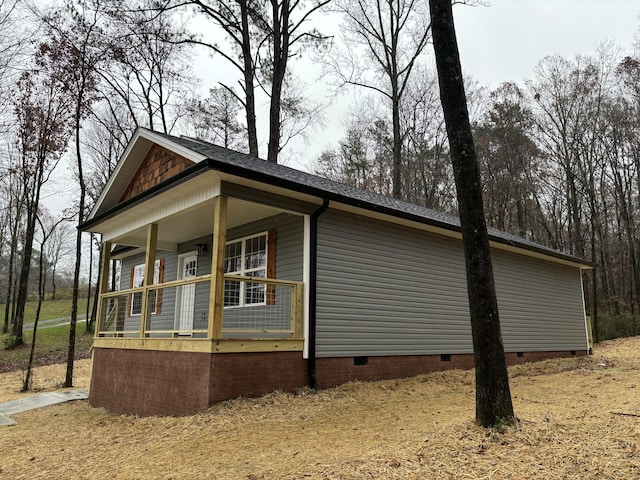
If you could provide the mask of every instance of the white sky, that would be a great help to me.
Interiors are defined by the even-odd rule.
[[[639,25],[640,2],[636,0],[491,0],[488,7],[455,6],[454,15],[463,69],[483,84],[495,86],[504,81],[521,81],[532,76],[536,64],[545,56],[556,53],[572,58],[576,53],[593,54],[598,45],[611,40],[626,51],[630,51]]]

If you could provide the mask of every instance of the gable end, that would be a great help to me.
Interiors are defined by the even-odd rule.
[[[121,197],[119,203],[121,203],[145,191],[163,181],[179,173],[195,163],[159,145],[153,145],[146,156],[141,165]]]

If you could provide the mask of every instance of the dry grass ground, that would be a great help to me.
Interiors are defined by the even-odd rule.
[[[598,346],[593,357],[554,360],[510,368],[511,388],[520,425],[502,430],[486,430],[473,425],[474,401],[473,373],[465,370],[426,375],[405,380],[350,384],[315,394],[301,392],[297,395],[276,393],[259,399],[241,399],[223,403],[200,415],[181,418],[139,418],[113,415],[80,401],[16,415],[17,425],[0,430],[0,477],[15,479],[97,478],[130,479],[412,479],[640,479],[640,403],[640,338],[610,341]],[[4,373],[0,378],[3,400],[14,395]],[[35,382],[61,377],[48,370],[39,370]],[[88,367],[83,364],[77,384],[86,382]]]

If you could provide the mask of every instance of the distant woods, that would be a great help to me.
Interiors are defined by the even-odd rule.
[[[449,213],[457,213],[453,178],[433,59],[427,1],[395,2],[252,0],[60,0],[43,9],[37,1],[0,0],[0,239],[0,296],[6,305],[3,328],[20,336],[21,301],[38,293],[36,260],[43,249],[47,295],[61,276],[88,276],[88,254],[74,259],[78,244],[87,250],[90,240],[78,243],[73,226],[90,212],[136,126],[178,135],[190,135],[282,164],[297,154],[316,174]],[[604,46],[587,56],[543,58],[525,83],[506,82],[490,90],[468,78],[466,88],[482,179],[488,225],[595,262],[595,275],[585,274],[588,312],[640,316],[640,45]],[[342,138],[313,159],[294,150],[293,138],[322,138],[323,129],[343,126]],[[346,117],[335,119],[331,106],[349,101]],[[51,206],[53,197],[66,197],[67,211],[58,212]],[[310,87],[323,82],[320,101]],[[39,223],[57,226],[47,237]],[[322,77],[309,74],[311,64]]]

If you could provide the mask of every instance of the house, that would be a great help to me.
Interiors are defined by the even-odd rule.
[[[142,415],[184,415],[203,410],[217,402],[239,396],[255,396],[276,390],[290,391],[308,385],[326,389],[349,381],[396,378],[449,368],[471,368],[473,359],[463,252],[458,218],[351,187],[193,139],[138,128],[82,229],[102,234],[103,248],[98,317],[94,342],[90,403],[113,411]],[[589,263],[506,233],[489,230],[505,350],[509,364],[552,357],[585,354],[588,350],[581,272]]]

